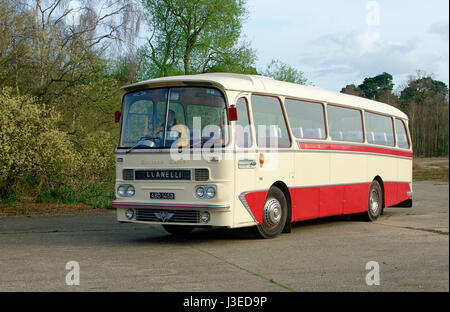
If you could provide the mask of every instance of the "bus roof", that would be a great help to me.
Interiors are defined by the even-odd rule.
[[[302,99],[322,102],[363,109],[397,117],[404,119],[408,119],[407,115],[400,110],[390,105],[360,97],[322,89],[315,87],[302,85],[280,81],[267,77],[255,75],[249,75],[226,73],[206,73],[204,74],[165,77],[148,80],[123,87],[122,91],[127,92],[144,88],[159,87],[170,85],[180,85],[199,84],[214,85],[220,87],[225,90],[229,90],[256,93],[278,95]]]

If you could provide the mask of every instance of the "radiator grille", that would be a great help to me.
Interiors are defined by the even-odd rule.
[[[208,181],[209,179],[209,170],[207,169],[195,169],[195,181]]]
[[[123,169],[123,180],[134,180],[134,170],[132,169]]]
[[[199,211],[183,210],[168,210],[146,209],[136,209],[136,221],[146,221],[170,223],[199,223]]]

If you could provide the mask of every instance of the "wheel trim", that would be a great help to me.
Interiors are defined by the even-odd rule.
[[[272,230],[278,226],[282,219],[282,209],[280,201],[274,197],[269,197],[266,201],[264,208],[263,219],[263,223],[268,230]]]

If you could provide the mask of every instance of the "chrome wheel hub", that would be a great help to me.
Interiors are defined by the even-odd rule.
[[[267,200],[264,207],[264,212],[263,221],[264,223],[267,227],[269,229],[275,228],[280,222],[281,221],[282,211],[280,202],[275,198],[271,197],[267,199]]]
[[[374,216],[377,212],[380,206],[380,196],[378,190],[374,188],[371,192],[370,199],[370,209],[373,215],[374,213]]]

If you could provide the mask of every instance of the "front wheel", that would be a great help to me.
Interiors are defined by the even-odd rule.
[[[269,190],[264,206],[263,214],[263,218],[261,224],[257,225],[256,232],[259,237],[266,238],[272,238],[280,234],[285,226],[287,219],[287,202],[285,197],[282,191],[278,187],[274,187]]]
[[[190,233],[195,228],[192,226],[188,226],[172,225],[162,224],[163,228],[168,232],[173,235],[186,235]]]

